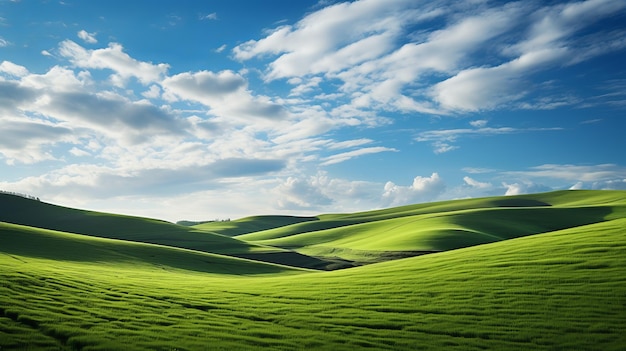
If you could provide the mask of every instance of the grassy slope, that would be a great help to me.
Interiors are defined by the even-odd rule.
[[[146,266],[159,269],[178,269],[208,273],[241,275],[275,273],[298,270],[292,267],[283,266],[179,248],[159,245],[93,237],[0,222],[0,250],[15,257],[44,259],[62,262],[70,261],[94,264],[119,265],[122,269],[126,266]]]
[[[376,211],[342,215],[321,215],[319,221],[301,223],[239,236],[236,238],[256,243],[294,249],[305,254],[317,256],[338,257],[363,263],[395,258],[403,253],[409,255],[425,252],[442,251],[584,225],[626,216],[626,191],[561,191],[549,193],[518,196],[462,200],[416,205]]]
[[[125,266],[36,258],[16,253],[0,254],[0,345],[3,349],[15,347],[46,349],[71,348],[85,350],[139,349],[154,350],[256,349],[263,347],[288,350],[301,349],[352,350],[362,348],[404,350],[422,349],[427,350],[621,350],[626,343],[626,319],[623,314],[626,299],[626,218],[457,250],[338,271],[267,277],[222,277],[189,271],[170,272],[151,265]]]
[[[117,239],[156,244],[182,248],[212,253],[225,254],[233,256],[309,268],[321,268],[329,263],[324,261],[287,250],[250,243],[226,236],[208,232],[203,230],[182,226],[159,220],[129,216],[81,210],[63,207],[6,194],[0,194],[0,222],[4,222],[34,227],[106,238]]]
[[[317,217],[280,216],[280,215],[268,215],[264,216],[253,216],[231,221],[223,221],[203,223],[193,226],[194,228],[208,231],[228,236],[234,236],[256,232],[271,229],[277,228],[298,223],[318,220]]]

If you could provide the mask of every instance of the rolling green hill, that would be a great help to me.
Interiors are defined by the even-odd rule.
[[[292,249],[307,255],[329,258],[338,258],[353,261],[359,264],[375,262],[433,252],[443,251],[600,222],[613,218],[626,216],[626,191],[562,191],[542,194],[449,201],[429,204],[422,204],[368,212],[340,215],[320,215],[318,221],[310,221],[237,236],[235,238],[254,243]]]
[[[287,216],[268,215],[264,216],[255,216],[243,218],[235,221],[223,221],[203,223],[192,227],[228,236],[235,236],[250,233],[277,228],[293,224],[318,220],[318,217],[307,217]]]
[[[626,337],[626,191],[563,191],[541,194],[451,201],[348,214],[330,214],[313,217],[260,216],[188,228],[154,220],[69,209],[13,196],[0,197],[0,349],[55,350],[252,350],[262,348],[281,350],[344,350],[365,349],[388,350],[622,350]],[[317,268],[325,268],[335,256],[368,265],[326,272],[261,262],[270,255],[294,266],[311,266],[314,258],[285,250],[296,247],[299,251],[328,258]],[[246,255],[259,255],[251,260],[240,258]]]
[[[226,254],[231,256],[307,268],[323,268],[332,263],[288,250],[249,243],[230,237],[153,219],[73,209],[24,198],[19,196],[0,193],[0,221],[20,225],[99,237],[163,245],[211,253]]]
[[[220,274],[264,274],[298,270],[292,267],[277,265],[191,250],[167,246],[86,236],[0,222],[0,251],[14,258],[21,257],[25,260],[33,258],[50,260],[62,262],[70,261],[94,265],[101,265],[120,266],[121,271],[127,266],[139,267],[144,266],[166,270],[177,269]]]
[[[376,349],[381,350],[621,350],[626,343],[626,319],[623,314],[626,299],[626,218],[451,251],[337,271],[250,277],[206,274],[193,270],[164,270],[152,264],[109,265],[77,260],[60,260],[26,255],[22,252],[3,252],[0,256],[0,345],[1,349],[146,350],[212,350],[269,348],[279,350],[317,349],[322,350]]]

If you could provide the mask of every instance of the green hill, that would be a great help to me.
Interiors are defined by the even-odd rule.
[[[288,250],[249,243],[230,237],[209,232],[199,229],[191,228],[153,219],[73,209],[12,195],[0,193],[0,221],[20,225],[99,237],[163,245],[211,253],[224,254],[237,257],[308,268],[323,268],[332,263]]]
[[[173,247],[151,244],[93,237],[5,223],[0,223],[0,243],[1,251],[14,258],[19,257],[25,262],[32,258],[50,260],[62,262],[70,261],[94,265],[104,265],[119,266],[122,271],[127,266],[139,267],[144,266],[167,270],[172,268],[209,273],[238,275],[243,274],[261,274],[297,271],[295,268],[242,259]]]
[[[317,217],[280,216],[277,215],[268,215],[264,216],[252,216],[233,221],[220,221],[203,223],[193,226],[195,228],[217,233],[228,236],[234,236],[261,231],[265,230],[272,229],[303,222],[316,221]]]
[[[330,272],[248,276],[204,274],[196,270],[165,270],[154,264],[101,264],[102,252],[90,260],[46,256],[42,248],[29,252],[0,244],[0,345],[1,349],[146,350],[250,350],[264,348],[279,350],[353,350],[358,349],[401,350],[622,350],[626,342],[626,321],[623,311],[626,304],[626,219],[622,218],[562,230],[461,249]],[[25,242],[38,246],[49,232],[38,232]]]
[[[415,205],[382,210],[350,214],[320,215],[318,221],[305,222],[238,236],[235,238],[254,243],[292,249],[307,255],[348,260],[361,264],[448,250],[585,225],[626,216],[626,191],[560,191],[550,193],[516,196],[461,200]]]

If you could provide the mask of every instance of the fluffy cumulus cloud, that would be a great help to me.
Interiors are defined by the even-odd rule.
[[[286,109],[281,105],[264,96],[253,96],[247,88],[247,80],[242,76],[232,71],[227,70],[216,73],[207,71],[181,73],[164,79],[162,83],[165,98],[171,101],[184,100],[196,101],[210,108],[212,113],[218,116],[236,120],[245,121],[251,118],[282,119],[287,115]]]
[[[420,202],[424,202],[433,200],[443,193],[446,188],[446,184],[441,178],[438,173],[434,172],[430,177],[416,176],[414,179],[412,184],[408,186],[397,185],[391,181],[387,182],[384,186],[383,198],[388,206],[396,206]]]
[[[525,194],[530,193],[543,192],[555,190],[543,184],[536,184],[532,182],[527,182],[507,184],[506,182],[502,184],[506,189],[504,196],[509,196]]]
[[[474,179],[466,175],[463,179],[464,182],[471,187],[480,189],[484,189],[491,188],[492,184],[488,182],[481,182]]]
[[[0,65],[0,72],[13,76],[21,77],[26,75],[29,73],[27,69],[25,67],[21,66],[9,61],[3,61]]]
[[[80,30],[78,33],[78,37],[87,43],[92,44],[94,44],[98,42],[95,36],[96,36],[96,33],[90,33],[84,30]]]
[[[278,210],[306,214],[318,214],[322,212],[350,212],[368,210],[383,207],[387,200],[384,194],[383,184],[376,182],[344,179],[332,177],[326,172],[321,171],[311,176],[294,176],[279,180],[278,185],[272,189],[271,194],[275,201],[272,205]]]
[[[59,54],[70,61],[74,65],[81,68],[94,69],[107,69],[115,72],[110,78],[113,83],[118,86],[123,86],[129,78],[134,77],[144,84],[148,84],[162,79],[169,68],[169,65],[164,63],[156,64],[136,60],[124,52],[122,44],[112,43],[106,48],[91,50],[85,48],[70,40],[65,40],[59,44]]]

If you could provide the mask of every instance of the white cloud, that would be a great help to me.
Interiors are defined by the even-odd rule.
[[[545,192],[555,190],[547,186],[540,184],[536,184],[532,182],[527,181],[525,182],[509,184],[505,183],[502,184],[506,189],[504,196],[509,196],[525,194],[532,193]]]
[[[470,124],[472,127],[481,128],[486,126],[488,122],[486,121],[488,120],[473,120],[475,121],[471,121]]]
[[[228,45],[224,44],[219,47],[215,49],[215,52],[220,53],[224,51],[227,47],[227,46]]]
[[[408,186],[403,186],[397,185],[390,181],[384,185],[383,199],[386,206],[397,206],[420,202],[425,202],[433,200],[443,193],[446,187],[444,181],[440,178],[439,174],[435,172],[429,177],[418,176],[414,178],[412,185]]]
[[[443,141],[436,141],[432,143],[433,148],[433,152],[436,154],[440,154],[448,152],[460,148],[457,146],[455,146]]]
[[[87,43],[92,44],[94,44],[98,42],[96,38],[95,37],[96,33],[88,33],[88,32],[84,30],[80,30],[77,35],[78,35],[78,37]]]
[[[89,156],[92,155],[88,152],[84,150],[80,149],[76,147],[72,147],[69,151],[72,155],[79,157],[85,156]]]
[[[476,174],[491,173],[495,171],[495,170],[487,168],[471,167],[466,167],[462,168],[463,171],[472,174]]]
[[[397,151],[396,149],[385,147],[366,147],[368,148],[363,148],[351,151],[341,153],[329,156],[325,158],[321,165],[330,165],[340,163],[352,159],[352,158],[364,155],[377,153],[384,152]]]
[[[626,168],[613,164],[583,165],[561,164],[545,164],[539,166],[533,167],[526,171],[515,171],[503,172],[507,175],[540,178],[548,178],[568,181],[585,182],[591,182],[606,181],[626,178]]]
[[[217,13],[214,12],[209,14],[203,15],[201,15],[200,18],[202,20],[217,20],[218,18]]]
[[[58,66],[53,66],[48,72],[41,74],[29,74],[21,78],[20,85],[35,89],[41,94],[47,91],[66,92],[74,92],[83,91],[90,82],[90,76],[88,72],[84,73],[75,74],[75,72],[66,68]]]
[[[247,121],[251,118],[261,118],[271,120],[277,120],[285,118],[287,114],[286,108],[264,96],[253,96],[247,88],[247,82],[244,77],[230,70],[226,70],[216,73],[209,71],[189,72],[178,74],[163,80],[162,84],[164,98],[172,101],[183,100],[189,100],[199,102],[210,108],[212,113],[232,121]]]
[[[149,141],[157,135],[183,135],[188,125],[185,121],[172,115],[166,110],[157,107],[145,101],[133,101],[118,95],[110,93],[99,93],[95,94],[78,92],[50,92],[45,99],[40,99],[35,106],[36,110],[60,121],[65,121],[81,127],[97,130],[112,139],[130,145]]]
[[[591,185],[591,189],[606,190],[626,190],[626,178],[622,178],[624,179],[617,179],[602,181],[595,182]]]
[[[187,72],[168,77],[162,83],[166,95],[172,100],[179,98],[197,101],[209,106],[219,101],[219,97],[233,93],[242,88],[246,88],[247,82],[243,77],[230,70],[220,72],[216,73],[208,71],[201,71],[193,73]]]
[[[514,60],[495,67],[484,67],[467,69],[448,79],[435,85],[432,90],[433,99],[439,103],[444,109],[466,111],[474,111],[495,109],[510,102],[518,100],[527,93],[523,79],[528,72],[538,66],[555,62],[568,54],[567,48],[549,48],[525,54]]]
[[[475,188],[484,189],[491,188],[493,184],[486,182],[481,182],[474,179],[466,175],[463,179],[466,184],[470,186]]]
[[[609,0],[590,0],[575,3],[555,5],[538,10],[530,17],[533,21],[526,35],[526,39],[509,46],[505,52],[511,54],[517,54],[515,58],[499,65],[467,68],[448,79],[437,84],[432,90],[432,96],[445,110],[474,111],[495,109],[522,98],[533,88],[527,84],[524,78],[538,70],[544,70],[575,58],[572,63],[580,62],[610,50],[609,48],[598,49],[604,39],[585,48],[577,47],[576,42],[567,41],[574,33],[621,10],[626,6],[625,2]],[[561,101],[562,104],[571,104],[572,101]],[[612,50],[618,49],[614,45]]]
[[[8,41],[1,37],[0,38],[0,47],[6,47],[10,45],[11,43]]]
[[[310,181],[290,177],[278,186],[275,191],[279,196],[277,203],[277,207],[281,209],[313,209],[322,206],[331,204],[333,200],[322,192],[322,189],[315,184],[315,178]]]
[[[57,125],[49,122],[35,121],[31,121],[23,119],[4,117],[0,117],[0,155],[2,155],[6,163],[12,165],[16,163],[30,164],[46,160],[51,160],[55,158],[48,148],[53,144],[63,142],[72,143],[76,143],[77,139],[71,129],[65,126]]]
[[[365,138],[361,138],[361,139],[348,140],[339,142],[334,142],[329,145],[329,149],[340,149],[349,148],[371,143],[373,142],[373,140]]]
[[[325,172],[320,172],[310,177],[293,176],[283,180],[270,192],[275,201],[274,206],[278,210],[307,215],[319,214],[321,212],[335,211],[348,212],[370,210],[381,206],[381,188],[380,184],[372,182],[349,180],[331,177]]]
[[[576,183],[569,188],[569,190],[578,190],[583,189],[584,185],[584,183],[579,181],[579,182]]]
[[[280,55],[270,66],[267,78],[273,79],[326,72],[335,72],[342,69],[379,56],[391,49],[390,43],[399,35],[402,26],[418,17],[416,9],[406,10],[407,1],[375,1],[368,0],[331,5],[308,15],[293,26],[283,26],[275,29],[266,37],[258,41],[252,40],[234,48],[235,57],[241,60],[246,60],[267,54]]]
[[[160,97],[161,95],[161,90],[158,85],[151,85],[149,89],[149,90],[146,91],[142,93],[142,97],[143,96],[149,99],[156,99]]]
[[[280,26],[261,39],[249,41],[234,48],[233,53],[238,60],[270,59],[265,76],[267,80],[309,77],[306,84],[295,88],[292,95],[301,95],[322,83],[309,78],[341,81],[341,92],[353,94],[351,104],[360,108],[366,108],[435,114],[461,113],[510,107],[530,109],[548,109],[580,103],[574,96],[561,97],[545,96],[553,93],[530,83],[532,75],[565,64],[577,64],[593,57],[626,47],[623,35],[596,29],[593,33],[575,39],[573,35],[624,9],[626,5],[618,0],[594,0],[544,6],[536,2],[512,2],[499,4],[455,2],[433,2],[362,0],[349,3],[337,3],[312,12],[293,25]],[[546,93],[539,101],[521,101],[541,90]],[[428,32],[418,25],[427,20],[432,29]]]
[[[91,50],[87,50],[74,42],[69,40],[65,40],[59,44],[59,52],[61,56],[70,60],[75,66],[83,68],[100,69],[108,69],[112,70],[116,73],[111,76],[111,81],[117,85],[122,86],[128,78],[135,77],[144,85],[154,82],[160,81],[167,72],[169,65],[162,63],[156,65],[149,62],[144,62],[136,60],[123,51],[122,45],[115,43],[110,43],[107,48]]]
[[[508,127],[482,127],[478,128],[465,128],[442,130],[437,130],[425,131],[418,134],[415,140],[419,142],[432,142],[434,153],[438,154],[447,152],[459,148],[450,143],[456,142],[459,138],[471,136],[476,137],[480,136],[481,137],[487,136],[529,132],[550,131],[558,131],[563,129],[558,127],[552,128],[528,128],[524,129]],[[487,123],[479,123],[473,123],[477,125],[484,125]]]
[[[25,76],[29,74],[29,71],[23,66],[15,64],[9,61],[3,61],[0,65],[0,72],[9,74],[10,75],[17,77],[21,77]]]

